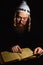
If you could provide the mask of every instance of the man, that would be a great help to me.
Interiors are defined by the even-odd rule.
[[[29,38],[27,39],[26,37],[31,37],[29,36],[30,33],[29,33],[30,32],[30,28],[31,28],[31,16],[30,16],[30,9],[29,7],[25,1],[22,1],[22,3],[20,4],[20,6],[17,8],[15,15],[14,15],[14,23],[12,28],[13,33],[11,33],[11,35],[14,33],[13,38],[12,38],[14,42],[12,43],[12,42],[10,43],[11,44],[11,51],[13,51],[13,52],[22,52],[23,50],[22,50],[22,47],[28,47],[29,46],[29,41],[28,41],[28,44],[27,41]],[[40,47],[35,48],[35,50],[34,50],[34,54],[41,54],[43,52],[43,49]],[[25,37],[25,36],[27,36]],[[15,38],[14,37],[15,37]],[[13,38],[14,38],[14,39]],[[24,46],[25,45],[25,46]],[[26,45],[27,45],[27,46]]]

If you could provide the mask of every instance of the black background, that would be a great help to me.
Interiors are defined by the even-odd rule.
[[[29,6],[30,6],[31,12],[31,21],[32,23],[31,30],[34,40],[37,39],[37,41],[42,42],[43,44],[43,4],[42,0],[41,1],[39,0],[26,0]],[[2,42],[3,43],[4,40],[6,40],[5,37],[6,39],[6,35],[8,35],[8,26],[10,22],[11,21],[12,21],[14,13],[14,11],[19,4],[20,4],[21,0],[14,0],[16,1],[12,0],[1,0],[0,3],[1,7],[0,5],[0,27],[1,25],[0,30],[0,46]]]

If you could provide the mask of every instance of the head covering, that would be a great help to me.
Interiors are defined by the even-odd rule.
[[[19,7],[18,7],[17,11],[24,12],[30,15],[30,9],[26,2],[26,1],[23,0]]]

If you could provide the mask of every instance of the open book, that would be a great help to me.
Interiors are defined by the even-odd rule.
[[[27,48],[23,48],[23,49],[22,53],[17,53],[6,51],[1,52],[1,57],[3,61],[4,62],[8,62],[17,60],[20,61],[23,59],[27,58],[31,58],[33,55],[33,51],[31,49]]]

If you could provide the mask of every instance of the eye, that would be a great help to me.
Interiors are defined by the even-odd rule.
[[[26,17],[17,16],[18,19],[20,20],[27,21],[29,19]]]
[[[17,18],[22,19],[22,17],[18,16],[17,17]]]

